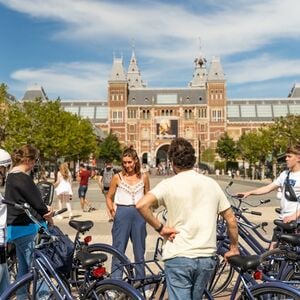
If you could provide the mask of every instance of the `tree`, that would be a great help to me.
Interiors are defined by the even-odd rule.
[[[95,152],[96,146],[96,137],[93,131],[92,124],[87,120],[81,118],[68,112],[63,111],[61,106],[59,100],[53,101],[43,101],[39,98],[34,101],[13,104],[9,112],[9,123],[6,128],[7,134],[5,141],[6,148],[11,150],[24,144],[34,144],[39,150],[42,164],[46,160],[53,161],[56,165],[59,158],[66,158],[87,159],[91,153]]]
[[[236,159],[237,153],[236,144],[232,138],[231,139],[226,131],[223,136],[218,140],[217,145],[216,151],[219,155],[219,156],[225,160],[226,163],[226,165],[229,160],[234,160]]]
[[[215,153],[214,149],[210,148],[205,149],[202,153],[201,157],[201,161],[207,162],[209,163],[213,163],[215,160]]]
[[[8,95],[7,91],[8,87],[3,83],[1,83],[0,86],[0,148],[1,148],[5,138],[6,134],[6,126],[8,122],[8,114],[9,106]]]
[[[119,162],[121,157],[122,151],[121,145],[116,135],[110,133],[104,140],[100,145],[100,158],[104,160],[108,160],[107,159],[111,160],[115,160]]]

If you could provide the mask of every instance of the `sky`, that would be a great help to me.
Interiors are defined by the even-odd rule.
[[[8,92],[20,100],[28,88],[36,84],[43,87],[50,99],[107,100],[107,86],[114,57],[123,59],[125,70],[127,70],[133,49],[135,53],[143,81],[150,87],[186,87],[192,78],[194,67],[194,60],[201,52],[209,63],[214,56],[220,57],[227,82],[227,94],[229,99],[242,98],[274,98],[287,97],[294,84],[300,82],[300,0],[181,0],[125,0],[105,1],[97,0],[0,0],[0,81],[8,85]]]

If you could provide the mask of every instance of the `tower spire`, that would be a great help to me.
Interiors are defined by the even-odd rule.
[[[191,87],[205,87],[207,80],[207,74],[206,63],[207,61],[205,57],[202,52],[202,44],[201,39],[202,38],[198,37],[199,41],[199,53],[197,57],[196,57],[194,61],[195,65],[194,71],[193,78],[189,85]]]
[[[134,38],[132,41],[132,53],[130,63],[128,69],[127,76],[127,80],[129,88],[142,88],[146,86],[143,82],[138,66],[137,61],[135,55],[135,49]]]

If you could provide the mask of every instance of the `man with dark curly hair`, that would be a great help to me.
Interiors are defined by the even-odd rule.
[[[230,204],[217,182],[210,178],[194,171],[193,167],[196,161],[195,150],[189,142],[182,138],[176,138],[171,143],[168,155],[174,171],[176,175],[160,182],[139,201],[136,206],[145,219],[165,240],[163,251],[163,257],[165,268],[169,300],[179,300],[202,299],[202,294],[216,264],[216,231],[217,215],[219,214],[227,221],[228,233],[231,241],[230,250],[224,255],[227,257],[238,254],[238,233],[236,220]],[[168,220],[164,226],[153,214],[152,207],[165,206],[168,212]]]

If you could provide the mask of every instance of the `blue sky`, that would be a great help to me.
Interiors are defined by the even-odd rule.
[[[294,84],[300,82],[300,0],[294,0],[195,0],[175,1],[117,0],[113,1],[91,0],[0,0],[0,81],[9,85],[9,92],[21,99],[26,89],[35,84],[43,86],[49,98],[76,99],[92,99],[105,100],[107,96],[107,82],[112,66],[113,54],[117,57],[123,56],[125,70],[128,66],[134,41],[136,56],[143,80],[150,87],[186,87],[192,78],[195,57],[202,51],[209,63],[213,56],[219,56],[226,76],[229,98],[286,97]]]

